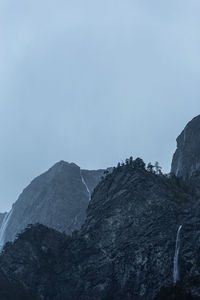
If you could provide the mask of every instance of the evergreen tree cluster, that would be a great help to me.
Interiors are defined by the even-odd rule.
[[[162,175],[162,168],[157,161],[156,161],[154,165],[152,165],[150,161],[150,163],[148,163],[147,167],[147,171],[151,173],[157,174],[158,175]]]
[[[149,163],[148,162],[147,167],[144,162],[141,158],[137,158],[134,160],[132,156],[128,159],[129,158],[125,159],[125,162],[122,161],[122,163],[118,162],[117,166],[117,170],[118,169],[122,167],[131,167],[137,169],[142,169],[147,171],[151,173],[157,174],[158,175],[162,175],[162,168],[157,161],[156,161],[154,165],[151,164],[153,163]]]
[[[140,158],[136,158],[135,161],[132,156],[128,159],[129,158],[125,159],[125,162],[122,161],[120,164],[120,161],[117,165],[117,168],[128,166],[129,167],[136,168],[145,169],[145,165],[144,161]]]
[[[113,171],[116,170],[127,168],[135,169],[139,169],[144,170],[150,173],[152,173],[158,175],[163,175],[162,170],[162,168],[157,161],[156,161],[154,165],[151,164],[153,163],[148,163],[146,167],[146,165],[142,159],[140,158],[139,157],[134,160],[132,156],[129,158],[125,159],[125,161],[119,162],[118,162],[117,166],[112,169]],[[104,180],[107,176],[111,175],[112,171],[108,169],[106,171],[105,169],[103,176],[101,176],[101,180]]]

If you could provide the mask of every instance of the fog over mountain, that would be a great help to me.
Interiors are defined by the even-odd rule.
[[[141,156],[146,162],[158,160],[166,173],[170,170],[170,161],[175,148],[175,139],[187,122],[200,112],[199,92],[200,64],[200,37],[199,33],[200,23],[199,13],[200,3],[196,0],[187,1],[131,0],[120,1],[108,0],[97,1],[89,0],[84,1],[52,0],[19,1],[1,0],[0,5],[0,57],[1,61],[0,76],[0,134],[1,138],[0,157],[0,211],[8,211],[24,188],[37,176],[61,160],[75,163],[84,169],[97,169],[115,165],[125,157],[134,156]]]

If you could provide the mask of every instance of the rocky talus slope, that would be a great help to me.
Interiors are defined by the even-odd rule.
[[[41,223],[56,230],[70,234],[75,230],[79,230],[85,219],[87,206],[90,200],[91,193],[103,174],[104,170],[88,171],[90,170],[82,170],[75,164],[61,161],[48,170],[48,171],[34,179],[30,184],[22,193],[14,204],[9,214],[4,221],[6,221],[0,241],[2,244],[7,241],[11,241],[15,239],[17,233],[20,233],[29,224]]]

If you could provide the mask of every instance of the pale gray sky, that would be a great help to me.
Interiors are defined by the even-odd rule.
[[[73,161],[83,168],[93,169],[111,166],[131,155],[142,157],[146,162],[158,160],[166,172],[170,169],[171,158],[176,146],[175,139],[188,121],[200,113],[200,92],[199,88],[200,68],[200,0],[170,0],[166,1],[154,0],[120,0],[70,0],[0,0],[0,135],[1,139],[0,156],[0,211],[8,210],[26,185],[35,177],[59,160]]]

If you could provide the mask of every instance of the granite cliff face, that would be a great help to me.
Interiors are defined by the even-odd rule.
[[[21,194],[9,213],[3,221],[7,223],[3,230],[2,237],[0,234],[2,244],[7,241],[11,241],[15,239],[17,233],[21,232],[28,224],[40,223],[53,228],[59,231],[68,233],[69,234],[73,231],[79,229],[85,220],[86,211],[90,198],[91,193],[103,174],[103,170],[91,171],[85,170],[81,170],[78,166],[73,163],[69,163],[62,161],[55,165],[46,172],[35,179],[31,183]]]
[[[160,173],[156,174],[151,168],[146,169],[141,159],[127,160],[125,165],[119,166],[106,176],[94,189],[89,202],[91,188],[99,179],[90,179],[88,171],[82,171],[75,165],[64,165],[63,169],[59,170],[56,181],[52,180],[51,171],[45,177],[48,195],[45,199],[55,199],[57,194],[63,186],[63,176],[67,176],[68,172],[62,172],[66,168],[73,168],[69,189],[74,183],[82,188],[86,197],[82,198],[77,194],[77,201],[87,202],[88,207],[85,221],[79,231],[75,231],[69,236],[39,224],[32,225],[23,231],[13,243],[7,243],[0,257],[0,273],[5,275],[12,290],[15,283],[23,288],[29,294],[40,300],[150,300],[191,300],[200,299],[200,199],[199,192],[200,181],[198,165],[199,157],[198,149],[199,141],[198,137],[200,117],[197,117],[188,124],[178,139],[178,147],[173,159],[172,166],[173,177],[165,176]],[[35,199],[39,199],[37,189],[27,190],[28,194]],[[54,198],[49,198],[55,190]],[[64,216],[69,212],[65,211]]]
[[[184,179],[188,179],[196,175],[196,173],[200,171],[200,115],[199,115],[189,122],[184,129],[177,139],[177,149],[174,155],[172,162],[171,172],[176,175],[176,176],[181,177]]]
[[[194,196],[188,192],[186,186],[182,186],[181,182],[148,172],[142,167],[124,166],[116,169],[97,185],[95,189],[87,211],[87,218],[81,230],[70,237],[40,225],[36,225],[27,229],[13,244],[7,244],[0,259],[0,267],[7,276],[11,282],[17,281],[32,293],[39,299],[91,300],[95,299],[100,300],[142,299],[149,300],[154,299],[159,292],[162,286],[168,286],[173,285],[174,258],[178,226],[183,225],[180,237],[181,242],[179,263],[180,273],[180,278],[188,288],[188,290],[200,295],[198,284],[199,276],[199,244],[195,249],[194,242],[200,235],[198,212],[194,217],[193,212],[199,210]],[[192,276],[196,276],[194,281]]]
[[[2,224],[5,217],[7,213],[0,213],[0,228]]]

